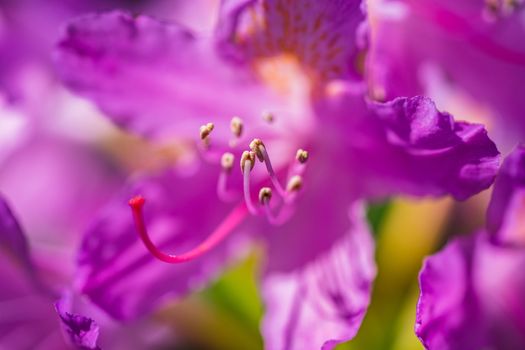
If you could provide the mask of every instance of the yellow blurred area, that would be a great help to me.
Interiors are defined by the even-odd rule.
[[[415,310],[419,291],[417,283],[417,275],[425,256],[434,252],[442,239],[442,233],[447,223],[453,204],[452,199],[428,200],[416,200],[398,199],[393,201],[391,207],[379,229],[376,254],[378,267],[378,273],[370,307],[361,329],[356,338],[349,343],[339,347],[338,349],[387,349],[400,350],[423,349],[414,333]]]

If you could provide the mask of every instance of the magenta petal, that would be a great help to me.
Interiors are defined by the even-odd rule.
[[[32,263],[30,257],[29,249],[27,240],[17,220],[4,198],[0,196],[0,248],[3,248],[7,253],[11,253],[17,260],[27,268],[32,268]]]
[[[146,135],[175,135],[197,138],[200,125],[211,122],[221,125],[214,132],[214,137],[228,139],[231,135],[229,128],[230,119],[236,115],[241,116],[246,124],[262,124],[261,113],[266,110],[279,110],[282,102],[275,94],[257,84],[255,79],[246,66],[230,66],[217,56],[213,40],[198,38],[180,26],[161,22],[146,16],[134,17],[124,12],[111,12],[103,14],[87,16],[70,22],[57,48],[56,57],[57,66],[66,84],[77,92],[92,99],[119,125]]]
[[[521,273],[525,267],[525,250],[503,247],[491,243],[485,233],[480,233],[471,237],[457,239],[448,244],[444,250],[427,259],[420,275],[421,293],[417,308],[416,333],[427,349],[463,349],[467,350],[488,349],[520,349],[525,347],[525,309],[522,301],[525,294],[525,280]]]
[[[53,307],[53,302],[48,296],[41,293],[18,262],[0,252],[0,275],[2,279],[2,284],[0,290],[0,302],[1,306],[0,319],[0,349],[48,349],[65,350],[69,348],[66,344],[58,327],[58,322]]]
[[[373,242],[360,205],[355,205],[350,212],[349,229],[328,251],[297,270],[285,272],[272,271],[263,280],[263,298],[266,304],[266,315],[263,322],[262,329],[266,349],[332,349],[335,345],[353,338],[357,332],[364,316],[369,303],[372,283],[376,273],[373,255]]]
[[[525,216],[525,145],[520,145],[506,158],[498,173],[495,184],[489,208],[487,214],[487,225],[489,230],[496,238],[500,243],[509,243],[525,245],[525,225],[523,219]]]
[[[208,253],[190,262],[174,265],[161,262],[151,255],[140,240],[133,223],[133,219],[127,201],[138,193],[146,198],[145,213],[146,224],[150,232],[153,242],[165,252],[176,254],[184,252],[195,247],[209,235],[233,209],[235,205],[222,203],[215,195],[215,188],[219,169],[203,164],[197,172],[185,173],[169,172],[156,176],[137,181],[101,213],[85,234],[79,257],[81,276],[79,283],[83,292],[96,304],[114,317],[120,319],[130,319],[149,313],[168,299],[181,296],[191,290],[197,289],[218,273],[229,259],[244,252],[239,246],[247,237],[235,231],[230,237]]]
[[[30,254],[26,238],[17,220],[11,211],[4,199],[0,197],[0,275],[3,281],[0,290],[0,304],[2,305],[0,315],[0,347],[7,349],[31,349],[46,345],[54,349],[65,349],[65,344],[56,325],[50,297],[52,293],[41,281],[34,267]]]
[[[94,350],[99,350],[100,348],[97,344],[99,333],[99,327],[93,319],[77,314],[71,313],[71,301],[67,295],[65,295],[60,300],[55,303],[55,308],[60,318],[63,329],[71,344],[76,348]]]

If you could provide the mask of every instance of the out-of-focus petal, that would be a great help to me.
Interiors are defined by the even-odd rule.
[[[27,240],[17,220],[4,198],[0,195],[0,247],[3,248],[6,253],[10,254],[26,267],[30,267],[31,263]]]
[[[338,344],[354,337],[358,330],[369,303],[372,283],[375,276],[375,266],[373,256],[373,242],[360,205],[354,205],[349,214],[349,230],[327,251],[301,268],[286,272],[271,272],[263,280],[263,297],[265,301],[267,313],[264,319],[262,328],[266,349],[331,349]],[[289,249],[301,249],[301,247],[292,247]],[[319,235],[325,234],[320,230]]]
[[[106,156],[96,150],[80,143],[48,135],[32,134],[30,140],[19,147],[7,158],[0,172],[0,189],[10,200],[19,213],[26,229],[35,248],[34,256],[37,260],[41,257],[40,243],[62,246],[69,244],[78,245],[79,233],[92,218],[93,212],[114,195],[122,181],[122,174]],[[39,174],[34,176],[29,174]]]
[[[55,303],[55,308],[60,318],[63,330],[70,342],[75,348],[86,349],[93,349],[97,350],[101,348],[97,345],[97,341],[99,334],[99,327],[93,319],[77,314],[72,313],[71,308],[71,301],[68,295],[64,295],[60,300]]]
[[[148,313],[167,299],[180,296],[191,290],[197,289],[218,273],[229,259],[244,252],[240,246],[247,237],[238,232],[234,233],[225,241],[208,253],[195,260],[176,265],[167,264],[154,258],[144,246],[136,231],[127,201],[133,196],[140,194],[146,198],[145,213],[146,224],[150,232],[152,239],[161,250],[175,254],[184,252],[197,246],[221,223],[234,208],[234,204],[221,202],[216,196],[216,185],[219,169],[203,164],[196,172],[170,172],[137,181],[107,207],[97,218],[85,234],[79,257],[80,273],[79,287],[92,301],[114,317],[120,319],[131,319]]]
[[[487,214],[487,225],[488,229],[496,238],[498,242],[525,245],[525,146],[520,145],[506,158],[501,167],[496,180],[491,200]]]
[[[473,243],[467,240],[456,240],[448,245],[443,251],[427,259],[420,274],[420,283],[421,293],[417,308],[416,333],[427,349],[432,348],[452,349],[451,345],[446,347],[448,336],[457,345],[462,344],[470,338],[472,334],[464,334],[459,330],[455,329],[455,325],[474,321],[479,315],[472,296],[467,284],[471,263],[467,257],[471,256]],[[476,336],[472,342],[480,341],[482,344],[484,340],[479,340]]]
[[[525,280],[520,273],[525,266],[525,250],[493,245],[485,233],[479,233],[471,237],[457,239],[448,244],[444,250],[427,259],[420,275],[421,293],[417,308],[416,333],[427,349],[459,349],[472,350],[484,348],[505,349],[517,349],[525,346],[525,324],[523,303],[520,302],[525,292]]]
[[[435,72],[446,81],[446,88],[456,91],[455,97],[447,98],[449,105],[445,107],[451,111],[457,104],[459,91],[478,106],[468,117],[472,120],[479,118],[484,114],[501,135],[498,144],[509,143],[513,146],[517,137],[524,134],[525,126],[521,113],[525,107],[524,101],[515,92],[522,89],[525,76],[525,43],[520,39],[525,32],[523,4],[501,1],[460,1],[408,0],[388,1],[374,1],[370,8],[372,34],[369,72],[375,88],[383,98],[390,99],[396,96],[428,95],[443,105],[442,96],[446,95],[442,89],[433,88],[434,78],[427,74],[428,67],[433,67]],[[508,8],[493,16],[488,13],[491,6]]]
[[[19,224],[4,199],[0,197],[0,247],[2,251],[0,255],[0,275],[3,282],[0,291],[0,302],[1,306],[0,321],[0,347],[7,349],[27,349],[40,347],[47,349],[65,349],[66,346],[54,323],[47,321],[55,319],[50,298],[50,292],[42,283],[33,265],[28,246],[27,240]]]
[[[273,92],[259,85],[249,69],[241,65],[231,66],[225,63],[217,56],[212,39],[198,38],[182,27],[158,21],[146,16],[134,17],[122,11],[88,16],[70,22],[58,45],[56,56],[57,66],[66,84],[77,92],[92,99],[119,125],[146,135],[181,135],[189,138],[198,137],[200,125],[210,122],[215,122],[214,138],[228,140],[231,136],[229,125],[231,117],[238,115],[246,122],[245,132],[251,132],[265,124],[260,115],[265,111],[281,111],[285,114],[290,112],[283,108],[282,100]]]
[[[34,348],[65,350],[69,348],[66,344],[57,326],[58,322],[51,299],[35,288],[34,284],[25,271],[18,263],[4,254],[0,254],[0,275],[3,281],[0,290],[0,302],[1,306],[0,321],[0,348],[5,349],[36,349]]]
[[[241,54],[252,59],[256,57],[269,57],[281,54],[292,54],[316,77],[325,80],[339,78],[355,78],[361,76],[362,67],[358,61],[358,54],[366,42],[365,8],[360,0],[337,1],[339,0],[305,1],[300,2],[279,0],[248,1],[230,0],[224,2],[218,29],[220,46],[229,53],[235,53],[238,58]]]

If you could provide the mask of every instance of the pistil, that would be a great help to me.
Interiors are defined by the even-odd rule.
[[[246,151],[242,154],[241,161],[241,169],[243,173],[243,189],[246,207],[247,207],[249,212],[253,215],[259,215],[259,212],[256,207],[251,198],[250,181],[251,170],[253,169],[255,162],[255,154],[252,152]]]
[[[211,250],[230,235],[239,224],[243,221],[247,213],[247,207],[242,203],[233,209],[230,213],[204,241],[194,248],[182,254],[172,255],[174,254],[167,254],[159,250],[151,240],[147,230],[143,214],[143,208],[146,200],[141,196],[137,196],[128,201],[131,208],[136,229],[141,239],[150,253],[158,259],[164,262],[174,264],[187,262],[199,257]]]

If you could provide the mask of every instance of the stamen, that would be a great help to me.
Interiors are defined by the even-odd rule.
[[[258,139],[254,139],[250,144],[250,147],[257,156],[259,160],[264,161],[267,171],[274,186],[280,196],[284,198],[286,194],[276,175],[271,163],[269,156],[264,145],[262,141]]]
[[[212,123],[208,123],[206,124],[201,126],[200,129],[200,137],[202,141],[204,146],[207,149],[209,147],[210,141],[209,136],[213,130],[214,128],[214,124]]]
[[[245,169],[245,165],[248,161],[250,165],[250,171],[252,170],[255,164],[255,153],[254,153],[250,151],[244,151],[241,156],[240,167],[241,165],[241,170],[244,174]]]
[[[250,149],[255,153],[260,162],[262,162],[265,160],[263,155],[262,152],[261,147],[264,148],[264,146],[263,142],[259,139],[253,139],[249,145]]]
[[[229,202],[235,198],[235,194],[228,191],[227,186],[227,180],[233,166],[234,156],[231,152],[227,152],[222,155],[221,160],[221,164],[222,170],[219,176],[217,187],[217,192],[218,196],[222,201]]]
[[[259,201],[261,205],[264,205],[269,203],[271,199],[272,195],[272,190],[268,187],[263,187],[259,192]]]
[[[296,154],[296,158],[301,164],[305,164],[307,161],[309,156],[308,152],[302,149],[298,149],[297,153]]]
[[[268,111],[264,111],[262,114],[262,116],[263,120],[269,123],[273,123],[274,119],[275,119],[273,113],[272,113]]]
[[[272,192],[271,188],[267,187],[262,187],[259,193],[259,201],[269,222],[273,225],[281,225],[286,222],[289,216],[284,214],[285,210],[290,207],[286,205],[281,206],[281,210],[278,215],[274,215],[269,205],[272,197]]]
[[[232,171],[231,170],[233,166],[234,159],[234,155],[233,154],[229,152],[226,152],[222,155],[221,160],[221,166],[224,171],[228,173]]]
[[[254,158],[250,159],[247,159],[243,164],[241,160],[241,165],[243,168],[243,189],[246,206],[249,212],[253,215],[259,215],[259,212],[253,202],[251,197],[250,186],[250,173],[253,166],[255,162]],[[251,156],[254,157],[254,155]],[[248,152],[251,153],[253,152]]]
[[[241,119],[238,117],[236,116],[231,119],[230,126],[231,132],[238,138],[240,138],[242,134],[243,130],[243,123]]]
[[[291,177],[287,184],[287,191],[290,193],[296,192],[300,190],[302,187],[302,177],[298,175],[295,175]]]
[[[265,203],[263,206],[264,211],[265,215],[270,223],[271,224],[277,226],[279,226],[283,224],[289,219],[290,215],[285,215],[287,214],[283,211],[289,207],[285,206],[278,215],[274,215],[274,214],[271,209],[269,203]]]
[[[211,234],[201,243],[196,247],[185,253],[177,255],[167,254],[159,250],[151,240],[147,231],[143,215],[143,207],[146,200],[141,196],[136,196],[129,201],[133,216],[135,226],[139,235],[149,252],[158,259],[164,262],[173,264],[187,262],[199,257],[208,252],[230,235],[237,226],[242,222],[246,215],[246,207],[242,204],[235,207]]]
[[[214,124],[212,123],[208,123],[206,124],[201,126],[200,129],[200,136],[201,140],[204,140],[210,135],[214,128]]]

